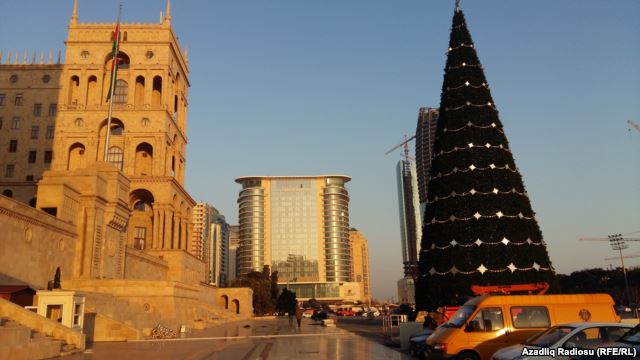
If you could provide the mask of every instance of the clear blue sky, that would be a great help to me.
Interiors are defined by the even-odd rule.
[[[414,133],[419,106],[438,106],[454,1],[295,0],[172,1],[172,24],[183,45],[188,44],[192,85],[189,96],[187,167],[187,189],[195,199],[212,203],[234,224],[237,220],[236,198],[239,188],[233,178],[248,175],[292,175],[335,173],[350,174],[351,223],[369,238],[371,276],[374,298],[396,297],[396,282],[402,275],[395,177],[397,154],[383,155],[407,133]],[[627,131],[626,119],[640,120],[640,1],[462,0],[462,5],[517,163],[521,171],[556,269],[561,273],[592,266],[618,264],[603,258],[615,255],[605,243],[577,242],[578,237],[640,231],[640,133]],[[73,0],[5,0],[0,15],[0,50],[62,50]],[[157,22],[165,0],[124,0],[124,22]],[[119,0],[79,1],[80,21],[115,21]],[[640,253],[640,243],[634,243],[626,253]],[[628,265],[640,265],[640,258],[626,260]]]

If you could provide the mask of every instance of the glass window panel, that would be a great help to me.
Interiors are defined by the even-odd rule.
[[[510,312],[511,312],[512,322],[516,328],[546,328],[550,326],[548,312],[546,307],[541,306],[531,307],[511,307]]]
[[[318,240],[316,198],[317,192],[315,179],[278,179],[271,182],[271,213],[272,225],[271,229],[273,270],[278,270],[280,281],[319,281],[318,256]]]

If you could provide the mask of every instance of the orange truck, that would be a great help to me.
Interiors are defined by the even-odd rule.
[[[620,322],[620,318],[615,311],[613,299],[607,294],[573,294],[569,295],[482,295],[469,300],[444,324],[437,328],[433,334],[427,338],[425,355],[429,359],[488,360],[498,349],[522,342],[534,334],[553,325],[572,322]]]

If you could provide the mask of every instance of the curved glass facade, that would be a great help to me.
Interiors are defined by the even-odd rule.
[[[351,281],[352,275],[351,253],[349,239],[349,216],[348,207],[349,199],[347,191],[344,186],[346,178],[326,178],[326,186],[323,191],[324,227],[325,251],[326,277],[328,281]]]
[[[306,283],[351,282],[353,278],[352,259],[349,229],[349,197],[345,184],[350,181],[350,177],[339,175],[325,176],[269,176],[242,177],[235,180],[244,187],[239,194],[239,250],[238,265],[241,276],[253,271],[262,271],[264,265],[269,264],[272,271],[278,271],[279,283]]]
[[[244,275],[252,271],[261,271],[265,262],[265,257],[264,248],[265,242],[264,191],[260,186],[260,182],[252,181],[243,184],[244,189],[240,192],[238,201],[239,209],[239,247],[238,264],[240,275]]]

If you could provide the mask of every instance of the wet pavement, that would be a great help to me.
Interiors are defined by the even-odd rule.
[[[119,360],[172,359],[198,360],[233,359],[249,360],[258,359],[377,359],[411,359],[409,356],[358,335],[336,327],[324,327],[309,319],[303,319],[302,327],[290,326],[287,318],[270,318],[235,322],[208,329],[188,333],[177,339],[132,341],[128,342],[96,343],[89,347],[84,354],[78,354],[64,358],[71,360],[90,360],[114,359]]]

